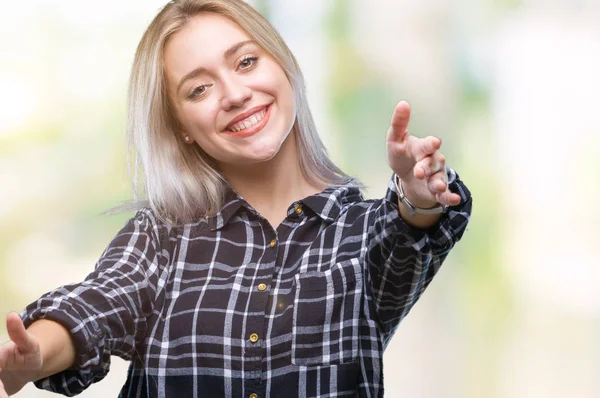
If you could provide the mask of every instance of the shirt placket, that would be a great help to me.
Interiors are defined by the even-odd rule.
[[[278,255],[279,247],[279,243],[277,233],[269,226],[268,231],[265,235],[264,250],[260,263],[256,264],[258,271],[254,284],[251,288],[251,298],[248,313],[257,315],[249,315],[247,320],[245,340],[246,346],[244,353],[245,368],[249,377],[245,381],[245,396],[255,398],[259,398],[264,397],[265,388],[262,382],[262,365],[265,353],[265,349],[264,345],[266,329],[266,310],[268,303],[273,272]]]

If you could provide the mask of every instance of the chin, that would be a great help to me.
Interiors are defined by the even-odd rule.
[[[255,160],[255,162],[261,162],[268,161],[274,158],[280,151],[283,141],[284,140],[279,140],[267,139],[255,143],[248,149],[252,152],[248,154],[249,157]]]
[[[272,160],[278,154],[279,150],[279,148],[273,148],[271,149],[267,149],[249,154],[249,162],[252,163],[257,163],[266,162]]]

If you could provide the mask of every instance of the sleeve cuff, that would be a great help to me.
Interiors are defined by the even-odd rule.
[[[75,303],[65,301],[64,296],[51,298],[50,293],[27,307],[20,315],[26,328],[39,319],[47,319],[59,323],[69,331],[76,350],[75,365],[71,368],[34,382],[38,388],[70,396],[79,394],[91,384],[104,378],[108,372],[110,357],[104,351],[104,334],[101,330],[99,323],[89,314]],[[85,322],[80,321],[85,318]]]
[[[463,184],[458,175],[453,169],[447,167],[449,189],[453,192],[461,195],[461,201],[458,205],[449,207],[447,212],[443,214],[438,222],[428,229],[423,230],[412,227],[403,220],[398,210],[398,230],[409,233],[415,240],[415,249],[422,250],[428,246],[434,255],[446,254],[462,236],[465,230],[470,217],[472,202],[471,195],[467,187]],[[398,209],[398,195],[394,181],[394,175],[391,176],[385,198],[397,211]]]

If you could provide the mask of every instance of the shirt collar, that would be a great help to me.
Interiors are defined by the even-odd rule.
[[[312,210],[317,215],[325,221],[332,222],[340,215],[341,211],[346,204],[358,201],[363,200],[362,195],[359,189],[350,185],[337,186],[329,187],[314,195],[304,198],[300,202]],[[220,229],[225,226],[237,211],[244,206],[249,206],[247,202],[229,186],[226,189],[225,198],[223,208],[217,214],[207,217],[207,221],[210,229],[213,230]]]
[[[213,216],[208,216],[207,220],[210,230],[220,229],[227,224],[232,217],[246,202],[242,197],[238,194],[228,185],[227,185],[222,209]]]
[[[362,196],[358,188],[348,185],[327,188],[321,192],[303,199],[301,202],[324,220],[328,222],[332,222],[336,220],[346,204],[362,200]]]

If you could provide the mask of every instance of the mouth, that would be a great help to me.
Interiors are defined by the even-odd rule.
[[[231,123],[226,128],[224,132],[232,136],[244,138],[253,135],[262,129],[268,122],[270,115],[271,105],[267,105],[259,108],[250,110],[251,113],[241,120]]]

